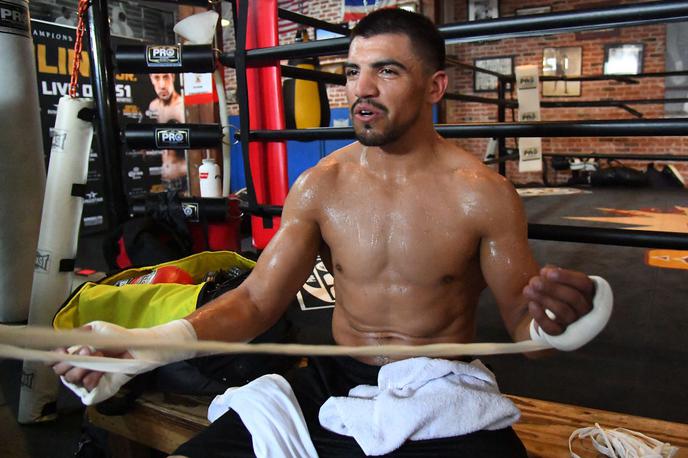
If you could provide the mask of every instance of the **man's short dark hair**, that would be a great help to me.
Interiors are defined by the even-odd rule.
[[[432,72],[443,69],[445,65],[445,46],[444,41],[434,23],[423,15],[397,8],[383,8],[373,12],[361,19],[351,32],[351,39],[358,37],[369,38],[376,35],[385,34],[403,34],[408,36],[418,55],[427,65]]]

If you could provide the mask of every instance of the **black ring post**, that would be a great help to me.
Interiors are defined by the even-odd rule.
[[[249,150],[250,137],[249,139],[250,129],[249,107],[248,94],[246,56],[246,41],[248,14],[248,0],[243,0],[238,8],[237,14],[236,35],[236,48],[235,57],[237,88],[237,101],[239,105],[240,129],[239,135],[241,144],[248,201],[248,207],[246,210],[250,212],[258,207],[252,175]]]
[[[498,76],[497,94],[498,93],[497,97],[499,101],[504,101],[506,98],[506,84],[505,80]],[[498,159],[506,156],[506,137],[502,136],[498,137],[498,147],[497,149],[498,153],[496,157]],[[503,123],[506,121],[506,104],[500,103],[497,108],[498,122]],[[506,176],[506,162],[501,160],[498,164],[498,173],[503,176]]]
[[[97,120],[96,127],[98,146],[103,159],[104,175],[104,198],[107,207],[109,223],[111,227],[119,224],[129,217],[122,178],[121,145],[116,135],[119,131],[118,116],[114,86],[114,79],[107,0],[92,0],[88,13],[88,19],[89,39],[91,55],[91,66],[94,98],[97,111]]]

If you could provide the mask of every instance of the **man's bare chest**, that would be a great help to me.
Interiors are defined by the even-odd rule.
[[[370,194],[366,197],[361,193],[353,192],[350,198],[341,200],[326,208],[321,223],[322,236],[332,253],[334,267],[341,270],[346,269],[349,276],[354,268],[358,277],[375,276],[385,272],[403,277],[418,276],[421,272],[440,277],[450,274],[458,274],[470,263],[476,259],[480,236],[477,226],[470,213],[457,204],[457,200],[427,195],[419,190],[416,194],[410,192]]]

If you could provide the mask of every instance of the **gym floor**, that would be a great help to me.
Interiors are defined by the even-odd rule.
[[[595,341],[576,352],[556,354],[549,358],[530,360],[520,355],[481,358],[490,365],[496,374],[503,392],[554,401],[688,423],[688,366],[687,312],[688,282],[686,269],[654,267],[647,263],[654,255],[648,249],[574,243],[531,240],[531,245],[538,261],[581,270],[607,278],[615,292],[615,309],[609,325]],[[529,221],[535,223],[627,228],[641,222],[660,230],[678,227],[688,233],[688,190],[624,189],[605,189],[595,188],[578,194],[523,196]],[[73,455],[79,435],[82,409],[74,398],[65,392],[61,393],[59,405],[62,411],[59,421],[46,424],[22,426],[15,423],[21,363],[0,359],[0,457],[67,457]],[[508,341],[507,336],[490,293],[486,292],[481,299],[478,327],[478,341]],[[322,323],[331,310],[306,311],[292,310],[290,316],[300,330],[299,341],[322,341],[329,338],[320,325],[315,331],[312,323]],[[80,265],[103,269],[99,237],[85,237],[80,243]],[[572,217],[617,218],[616,222],[567,219]],[[688,267],[688,261],[679,261],[675,265]]]

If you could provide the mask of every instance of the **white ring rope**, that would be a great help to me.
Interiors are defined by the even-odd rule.
[[[319,345],[264,343],[233,343],[214,341],[195,341],[136,335],[118,336],[100,334],[81,329],[65,330],[56,330],[31,326],[24,328],[0,325],[0,357],[49,362],[68,361],[79,367],[102,371],[103,364],[107,362],[109,372],[132,373],[132,361],[127,359],[77,355],[37,350],[82,345],[103,349],[130,349],[179,351],[188,354],[247,354],[264,353],[300,356],[304,355],[321,356],[379,356],[404,357],[422,356],[433,357],[446,357],[466,355],[477,356],[485,355],[523,353],[553,348],[566,351],[571,351],[579,348],[590,341],[604,328],[610,317],[613,304],[613,296],[610,286],[602,277],[590,276],[596,286],[592,311],[568,326],[563,334],[551,337],[535,327],[533,320],[530,327],[531,340],[509,343],[441,343],[426,345],[395,345],[361,346]],[[160,362],[137,358],[143,367],[159,366]],[[169,334],[159,334],[163,336],[178,335],[179,330]],[[184,320],[175,320],[180,323],[187,323],[181,329],[190,324]],[[156,327],[169,326],[176,322]]]
[[[552,348],[549,344],[530,340],[513,343],[443,343],[417,346],[406,345],[354,346],[289,344],[266,343],[233,343],[214,341],[180,342],[171,342],[143,337],[132,336],[123,343],[122,338],[100,335],[84,330],[55,330],[47,328],[33,327],[18,328],[0,324],[0,357],[48,362],[68,361],[76,366],[94,370],[102,370],[106,365],[108,371],[130,373],[140,365],[150,364],[150,361],[132,360],[108,357],[98,357],[37,350],[41,348],[69,347],[76,344],[104,349],[155,349],[195,351],[201,354],[242,354],[265,353],[285,355],[338,356],[377,356],[381,355],[403,357],[421,356],[436,357],[450,357],[464,355],[478,356],[482,355],[524,353]]]

